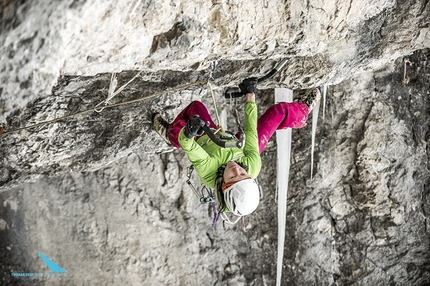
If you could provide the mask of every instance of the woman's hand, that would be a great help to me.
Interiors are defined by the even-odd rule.
[[[252,93],[256,93],[257,91],[257,89],[258,79],[254,77],[250,78],[248,78],[243,80],[242,83],[238,84],[240,89],[243,94]]]
[[[204,132],[203,128],[202,128],[205,124],[205,122],[204,121],[200,119],[198,115],[194,115],[192,118],[188,119],[188,120],[184,129],[184,135],[188,138],[192,138],[195,136],[201,136]]]

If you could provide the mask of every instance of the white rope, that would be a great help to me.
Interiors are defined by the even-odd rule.
[[[212,98],[214,108],[217,120],[217,130],[213,133],[215,134],[219,132],[222,136],[225,132],[225,131],[221,123],[218,112],[216,103],[214,94],[211,83],[208,80],[207,83],[209,87]]]
[[[110,101],[117,95],[121,92],[132,82],[143,72],[141,70],[140,72],[136,74],[133,78],[114,92],[115,89],[117,84],[116,74],[114,73],[112,74],[107,99],[96,105],[96,106],[93,111],[99,112],[103,111],[105,107],[99,107],[99,106],[104,104],[105,106],[110,105],[111,105]]]
[[[121,102],[104,106],[102,109],[107,108],[111,108],[138,102],[159,96],[166,93],[173,92],[184,89],[194,86],[206,83],[208,81],[203,80],[197,81],[192,83],[183,85],[178,87],[155,93],[151,95],[123,102]],[[97,106],[96,107],[60,117],[47,121],[40,122],[32,125],[8,131],[1,133],[4,129],[3,125],[0,126],[0,136],[4,136],[4,135],[28,129],[53,123],[65,119],[73,117],[87,113],[93,112],[96,110]]]

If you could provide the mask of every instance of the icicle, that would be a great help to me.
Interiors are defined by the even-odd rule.
[[[318,101],[318,102],[314,108],[313,110],[312,121],[312,137],[311,156],[311,179],[313,178],[314,152],[315,141],[317,125],[318,115],[320,104],[321,101]]]
[[[291,148],[291,129],[284,130],[280,130],[276,132],[277,150],[277,180],[278,202],[278,243],[277,266],[277,286],[281,285],[282,270],[284,251],[285,235],[286,217],[287,197],[289,176]],[[281,88],[275,88],[275,102],[285,101],[286,102],[291,102],[293,98],[293,94],[292,90]]]
[[[323,120],[325,119],[325,115],[326,103],[326,98],[328,87],[328,85],[324,85],[323,88]]]

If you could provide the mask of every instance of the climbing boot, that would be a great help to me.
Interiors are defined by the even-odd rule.
[[[172,146],[171,142],[170,141],[167,136],[167,132],[169,125],[169,123],[165,120],[162,117],[159,113],[155,113],[153,114],[152,115],[152,126],[156,133],[170,146]]]
[[[301,102],[305,103],[308,107],[308,112],[310,113],[316,105],[321,98],[321,94],[319,89],[318,88],[314,88],[306,91],[305,95],[301,100]]]

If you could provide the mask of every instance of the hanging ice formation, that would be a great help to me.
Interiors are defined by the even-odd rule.
[[[311,180],[313,177],[314,153],[315,141],[317,125],[318,115],[320,104],[320,102],[318,102],[314,108],[312,112],[313,112],[312,121],[312,134],[311,153]]]
[[[282,269],[283,263],[284,249],[285,235],[286,217],[287,197],[289,176],[291,148],[291,129],[282,130],[276,131],[277,151],[277,180],[278,202],[278,242],[277,265],[277,286],[281,285]],[[293,96],[292,90],[281,88],[275,88],[275,102],[285,101],[286,102],[292,102]]]
[[[319,101],[316,105],[313,110],[312,123],[312,131],[311,160],[311,180],[313,177],[314,155],[315,143],[317,125],[319,109],[321,101]],[[323,101],[323,120],[325,117],[325,113],[326,97],[328,86],[324,84],[323,89],[323,95],[322,93]]]
[[[323,120],[325,119],[325,115],[326,103],[326,98],[328,87],[328,85],[323,85]]]

